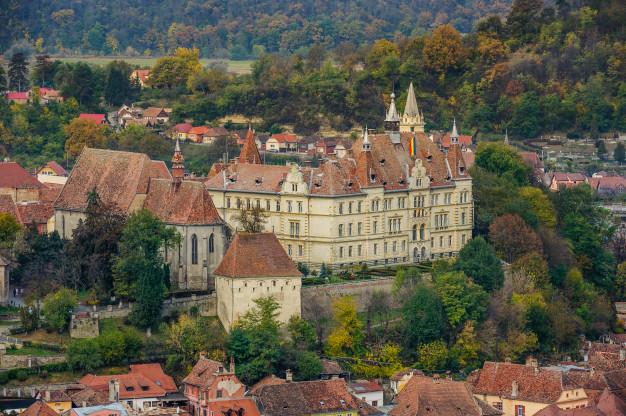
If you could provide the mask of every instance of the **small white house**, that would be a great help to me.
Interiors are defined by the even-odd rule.
[[[383,392],[383,388],[375,382],[365,382],[361,383],[347,383],[348,388],[353,395],[360,399],[364,401],[368,404],[372,406],[383,406],[383,398],[384,400]]]

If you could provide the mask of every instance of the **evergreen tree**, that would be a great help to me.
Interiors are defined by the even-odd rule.
[[[3,95],[5,92],[7,88],[7,82],[6,73],[4,67],[0,66],[0,95]]]
[[[623,163],[626,158],[626,148],[622,142],[619,142],[616,146],[614,150],[614,158],[617,162],[622,163]]]
[[[27,79],[28,71],[28,62],[25,56],[22,52],[18,52],[13,55],[9,64],[8,76],[10,81],[10,88],[14,89],[17,88],[19,92],[22,90],[22,86],[26,83]]]

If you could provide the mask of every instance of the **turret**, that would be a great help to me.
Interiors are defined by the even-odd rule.
[[[369,139],[368,130],[366,125],[366,127],[364,133],[362,144],[362,151],[365,152],[370,152],[371,150],[371,145]]]
[[[457,129],[456,122],[455,118],[453,122],[453,127],[451,135],[451,140],[450,144],[459,144],[459,135]]]
[[[411,81],[409,88],[404,113],[400,122],[400,132],[424,132],[424,122],[423,113],[420,114],[414,90],[413,84]]]
[[[399,133],[400,119],[397,112],[395,102],[395,93],[391,93],[391,101],[388,112],[386,116],[384,124],[386,133],[391,137],[392,143],[396,144],[400,144],[400,135]]]
[[[174,155],[172,159],[172,176],[175,182],[180,183],[184,178],[184,159],[180,147],[179,141],[177,138]]]

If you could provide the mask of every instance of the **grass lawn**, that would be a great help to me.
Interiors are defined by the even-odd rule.
[[[0,307],[0,313],[17,313],[19,312],[19,308],[18,307],[10,306],[8,307]]]
[[[40,348],[30,347],[24,347],[20,349],[7,349],[6,355],[23,355],[44,356],[58,355],[61,353],[53,351]]]
[[[10,326],[18,324],[20,324],[20,321],[10,321],[0,320],[0,326]]]
[[[68,345],[70,338],[69,333],[69,329],[64,330],[61,335],[57,330],[52,330],[49,334],[45,328],[40,328],[35,331],[31,332],[13,335],[18,339],[23,340],[35,341],[49,344],[64,345]]]
[[[73,63],[80,61],[95,65],[105,65],[114,60],[123,60],[132,65],[137,65],[141,67],[153,67],[158,58],[150,57],[120,57],[110,56],[108,57],[83,57],[61,58],[55,58],[64,62]],[[225,62],[228,68],[228,71],[240,74],[250,73],[252,60],[232,61],[234,60],[203,59],[200,59],[201,66],[205,67],[214,62]]]

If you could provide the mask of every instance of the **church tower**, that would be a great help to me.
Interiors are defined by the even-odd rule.
[[[177,138],[176,145],[174,155],[172,159],[172,175],[175,182],[180,183],[184,178],[184,159],[180,147],[179,141]]]
[[[400,144],[400,135],[399,131],[400,119],[396,109],[395,100],[395,93],[391,93],[391,99],[390,106],[385,119],[384,124],[385,128],[385,132],[391,137],[392,143],[396,144]]]
[[[450,144],[459,144],[459,136],[456,124],[456,122],[455,118],[454,118],[452,131],[450,137],[451,139]]]
[[[425,124],[423,116],[423,112],[420,114],[417,104],[416,97],[414,91],[413,83],[411,81],[409,88],[404,113],[399,124],[399,128],[400,132],[424,132],[424,126]]]

